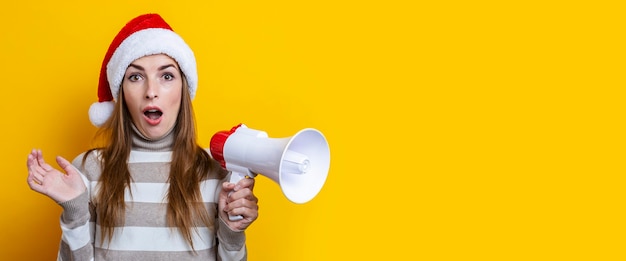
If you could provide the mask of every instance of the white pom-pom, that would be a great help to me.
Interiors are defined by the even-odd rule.
[[[89,114],[89,118],[91,122],[94,126],[99,127],[105,123],[111,115],[114,109],[115,103],[111,101],[106,102],[102,102],[94,103],[90,106],[88,114]]]

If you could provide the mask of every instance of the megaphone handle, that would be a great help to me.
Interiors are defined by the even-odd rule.
[[[229,182],[232,183],[236,184],[237,183],[242,179],[246,177],[246,174],[233,171],[231,171],[231,176]],[[243,219],[243,216],[241,215],[229,215],[229,220],[231,221],[235,221]],[[232,193],[231,191],[229,194],[229,196],[231,192]]]

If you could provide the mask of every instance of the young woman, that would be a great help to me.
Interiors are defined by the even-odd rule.
[[[52,167],[44,161],[41,150],[34,149],[27,158],[28,176],[27,181],[31,189],[49,197],[63,208],[61,219],[62,238],[58,258],[62,260],[247,260],[244,231],[258,216],[258,201],[253,193],[254,179],[244,179],[236,184],[226,182],[228,173],[203,149],[197,145],[192,105],[197,85],[197,75],[194,53],[158,14],[147,14],[135,18],[123,27],[111,44],[102,65],[98,92],[100,101],[91,106],[89,113],[92,123],[100,127],[98,135],[105,140],[104,146],[90,150],[80,155],[71,163],[61,157],[55,158],[64,173]],[[241,215],[244,219],[233,221],[229,220],[228,215]]]

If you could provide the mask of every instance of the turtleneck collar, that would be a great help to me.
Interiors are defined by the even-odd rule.
[[[173,128],[161,138],[157,139],[150,139],[141,134],[139,130],[132,123],[132,149],[139,151],[171,151],[174,141],[174,133]]]

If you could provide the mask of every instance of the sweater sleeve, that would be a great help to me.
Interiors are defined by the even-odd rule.
[[[227,261],[242,261],[247,260],[247,255],[245,231],[240,231],[232,230],[220,216],[221,215],[216,215],[216,233],[218,242],[217,247],[218,260]],[[217,203],[219,200],[219,195],[222,189],[222,183],[230,180],[230,173],[225,173],[225,176],[219,181],[217,186],[215,189],[215,197]],[[219,205],[217,205],[218,209]]]
[[[218,218],[217,231],[217,237],[219,242],[218,247],[218,255],[220,259],[224,261],[228,260],[239,261],[243,261],[247,260],[247,251],[245,243],[246,240],[244,231],[235,231],[230,228],[221,218]]]
[[[90,188],[89,183],[81,171],[80,175],[83,177],[87,190],[77,197],[59,204],[63,209],[60,220],[60,224],[62,232],[62,236],[58,256],[58,260],[93,260],[94,256],[93,243],[93,228],[94,224],[90,222],[91,217],[90,210]],[[73,161],[76,168],[76,163],[79,157]]]

